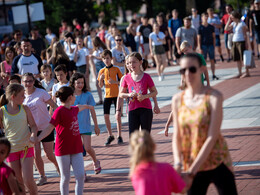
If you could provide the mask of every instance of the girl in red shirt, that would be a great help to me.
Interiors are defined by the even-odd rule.
[[[56,93],[55,96],[60,99],[61,105],[55,110],[48,127],[38,136],[38,141],[40,141],[44,138],[49,135],[54,128],[56,128],[55,154],[60,171],[61,176],[60,187],[61,194],[69,194],[70,168],[72,166],[76,181],[75,190],[75,194],[83,194],[84,180],[84,165],[82,151],[83,153],[82,143],[79,128],[78,120],[77,116],[79,112],[85,109],[93,110],[95,107],[87,105],[82,105],[72,106],[74,103],[76,98],[74,94],[74,90],[70,87],[64,86],[59,89]]]

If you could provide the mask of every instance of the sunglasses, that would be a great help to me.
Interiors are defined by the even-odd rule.
[[[35,81],[33,80],[25,80],[22,82],[27,83],[33,83]]]
[[[122,41],[122,39],[116,39],[118,40],[114,40],[118,42]]]
[[[194,74],[195,73],[197,72],[197,68],[194,66],[192,66],[188,68],[183,68],[179,70],[180,74],[184,75],[187,69],[188,71],[189,69],[189,72]]]

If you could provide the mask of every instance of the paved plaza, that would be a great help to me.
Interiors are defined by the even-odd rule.
[[[233,162],[238,192],[242,195],[260,195],[260,61],[256,59],[257,68],[251,70],[251,77],[242,79],[237,79],[233,78],[237,75],[237,70],[235,62],[228,63],[217,61],[217,66],[216,75],[221,78],[217,81],[211,81],[211,85],[222,92],[224,96],[224,115],[221,129],[224,136],[227,141]],[[92,162],[89,156],[84,157],[86,170],[88,175],[88,182],[85,183],[84,194],[134,194],[128,174],[129,170],[129,155],[128,146],[129,142],[126,109],[126,105],[124,105],[123,128],[122,136],[125,144],[118,146],[115,140],[109,148],[104,146],[107,136],[103,115],[103,106],[95,106],[98,122],[102,132],[100,136],[92,136],[92,144],[96,150],[97,158],[101,161],[102,171],[99,175],[94,175]],[[152,130],[152,136],[157,144],[156,155],[157,161],[166,162],[173,164],[173,159],[171,141],[171,137],[174,129],[171,125],[169,138],[164,136],[164,127],[171,109],[171,97],[178,92],[178,88],[180,81],[180,75],[178,74],[179,66],[171,66],[166,68],[165,73],[165,80],[159,82],[155,69],[148,69],[147,73],[150,73],[154,81],[158,91],[157,97],[161,113],[154,115]],[[46,174],[48,178],[48,184],[38,187],[39,194],[59,194],[59,178],[53,165],[44,156]],[[116,135],[116,123],[114,115],[110,116],[114,134]],[[70,183],[70,193],[74,194],[75,179],[72,177]],[[213,195],[217,193],[213,184],[209,189],[207,195]],[[94,83],[91,86],[95,100],[98,101],[97,94]],[[38,171],[33,175],[38,178]],[[209,69],[210,79],[212,78],[210,68]],[[111,112],[113,114],[114,107]]]

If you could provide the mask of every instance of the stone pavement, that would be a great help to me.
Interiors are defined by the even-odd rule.
[[[251,77],[242,79],[233,79],[238,74],[235,62],[227,63],[217,62],[217,68],[216,73],[221,79],[217,81],[211,82],[211,85],[222,92],[225,100],[223,105],[224,113],[222,128],[222,133],[227,141],[234,165],[234,170],[238,192],[242,195],[260,195],[260,61],[256,59],[257,68],[251,70]],[[95,107],[97,113],[98,121],[103,133],[99,136],[92,136],[92,144],[94,147],[98,158],[101,162],[103,171],[98,175],[94,175],[92,162],[89,156],[84,157],[87,172],[89,180],[85,183],[84,194],[135,194],[128,177],[129,165],[128,145],[129,141],[128,137],[127,118],[124,111],[123,123],[123,137],[125,144],[118,146],[115,141],[109,148],[104,146],[107,137],[103,116],[103,109],[101,105]],[[180,81],[180,75],[178,74],[179,66],[166,67],[165,81],[159,82],[155,69],[149,69],[147,72],[151,74],[158,91],[158,102],[161,109],[161,113],[157,115],[155,113],[153,122],[152,135],[157,145],[156,154],[156,159],[161,162],[167,162],[173,164],[171,140],[171,135],[165,138],[163,130],[171,109],[170,105],[172,96],[179,91],[177,88]],[[59,178],[54,168],[48,160],[44,156],[45,167],[48,178],[48,184],[38,187],[39,194],[59,194]],[[73,175],[70,182],[70,193],[74,195],[75,180]],[[208,191],[208,195],[217,194],[215,187],[211,185]],[[91,87],[94,98],[98,101],[94,85],[92,82]],[[111,121],[114,128],[115,126],[115,119],[111,114]],[[39,177],[36,171],[34,177]],[[116,128],[112,130],[116,135]],[[170,128],[170,132],[173,132],[173,128]]]

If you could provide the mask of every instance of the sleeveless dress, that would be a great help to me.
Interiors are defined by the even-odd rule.
[[[211,115],[211,111],[210,107],[209,98],[211,90],[208,90],[201,104],[194,108],[190,108],[185,105],[183,98],[184,92],[181,95],[181,101],[178,110],[178,119],[181,142],[182,147],[181,151],[183,162],[184,170],[187,171],[194,161],[207,138],[210,124]],[[223,136],[222,136],[220,132],[215,144],[207,159],[202,165],[198,171],[205,171],[212,170],[216,168],[223,163],[233,172],[232,163],[227,144]]]

